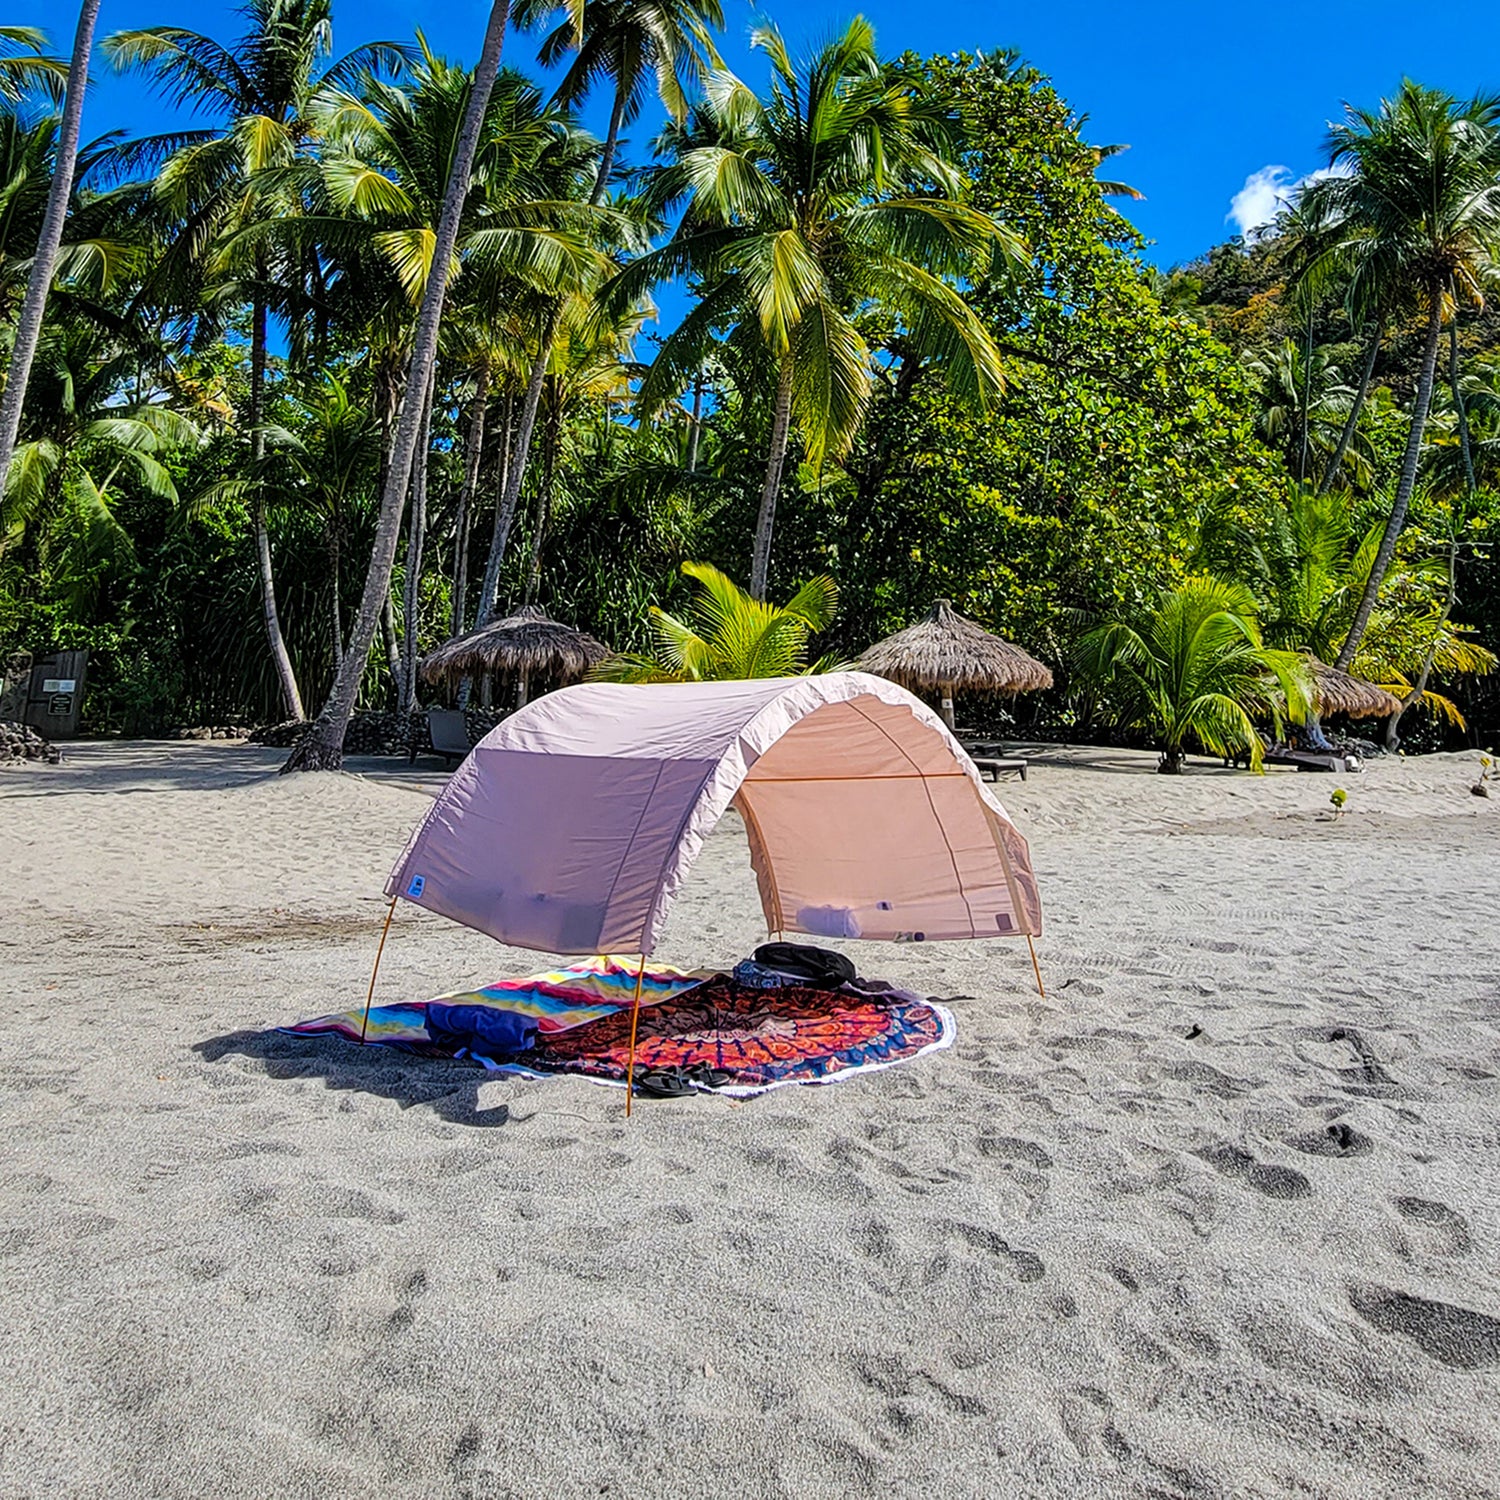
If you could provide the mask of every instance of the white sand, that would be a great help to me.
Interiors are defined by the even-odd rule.
[[[1500,1487],[1500,806],[1471,798],[1472,757],[1382,763],[1349,780],[1349,815],[1323,821],[1332,778],[1291,774],[1151,776],[1148,756],[1060,753],[1001,794],[1032,841],[1048,917],[1042,1002],[1018,945],[849,946],[864,971],[958,1000],[955,1049],[827,1089],[787,1089],[739,1107],[717,1098],[645,1103],[626,1129],[619,1093],[580,1081],[488,1082],[473,1068],[258,1033],[363,998],[389,866],[440,778],[431,772],[276,780],[274,753],[212,745],[81,745],[63,767],[0,771],[0,866],[7,880],[0,1043],[0,1495],[106,1496],[1489,1496]],[[731,819],[705,850],[659,956],[683,963],[732,961],[763,937],[742,835]],[[546,964],[406,908],[388,945],[381,995],[413,998]]]

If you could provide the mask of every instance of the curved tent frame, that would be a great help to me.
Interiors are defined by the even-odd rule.
[[[790,679],[650,685],[589,683],[553,692],[508,718],[479,743],[436,800],[393,869],[385,891],[513,945],[557,953],[654,952],[669,908],[709,832],[732,804],[743,814],[768,931],[848,938],[933,940],[1040,934],[1041,908],[1026,842],[942,721],[916,697],[888,680],[854,671]]]

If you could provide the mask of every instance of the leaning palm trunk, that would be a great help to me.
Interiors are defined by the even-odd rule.
[[[455,549],[452,582],[451,636],[463,634],[466,618],[466,598],[468,583],[468,556],[472,506],[477,493],[485,430],[490,374],[487,367],[481,370],[472,402],[465,446],[465,470],[459,493],[455,521]]]
[[[770,442],[770,450],[754,540],[749,591],[753,598],[763,600],[766,596],[776,506],[788,443],[792,395],[792,366],[789,358],[783,362],[779,377]]]
[[[280,688],[284,712],[290,720],[303,721],[305,713],[294,671],[279,620],[262,473],[264,456],[263,412],[267,350],[267,312],[264,301],[258,295],[252,308],[252,334],[249,412],[252,472],[255,476],[253,520],[264,626],[270,652]]]
[[[0,496],[4,493],[17,440],[30,371],[39,340],[73,186],[90,55],[100,0],[82,0],[66,86],[66,101],[57,144],[54,171],[36,251],[19,314],[0,412]]]
[[[433,389],[430,385],[424,396],[422,421],[414,463],[411,491],[411,513],[409,522],[404,597],[404,629],[406,645],[403,663],[404,669],[397,711],[409,715],[416,706],[418,648],[421,604],[421,573],[427,528],[427,498]]]
[[[338,769],[342,764],[343,741],[390,584],[407,489],[411,478],[426,391],[433,377],[446,288],[480,133],[498,69],[510,7],[509,0],[494,0],[440,215],[430,274],[423,296],[390,469],[384,486],[372,555],[361,602],[342,665],[313,729],[294,749],[283,770]]]
[[[1334,664],[1338,670],[1347,671],[1361,644],[1404,525],[1415,483],[1434,383],[1442,326],[1442,300],[1435,287],[1432,294],[1419,383],[1413,407],[1410,430],[1397,491],[1382,539],[1353,621]]]
[[[1372,380],[1383,337],[1383,326],[1377,321],[1366,355],[1360,382],[1334,452],[1328,462],[1318,488],[1318,495],[1326,494],[1340,470],[1357,429],[1359,420]]]

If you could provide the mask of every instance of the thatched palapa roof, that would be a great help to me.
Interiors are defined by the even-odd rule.
[[[994,691],[1014,693],[1049,688],[1053,683],[1053,672],[1023,649],[992,634],[954,610],[947,599],[937,599],[921,621],[869,647],[854,664],[856,669],[883,676],[913,691]]]
[[[418,674],[428,682],[490,675],[543,677],[565,682],[580,680],[593,665],[611,654],[608,648],[592,636],[553,619],[537,606],[525,605],[508,616],[444,643],[423,658]]]
[[[1381,717],[1398,712],[1401,707],[1401,700],[1385,689],[1352,676],[1313,657],[1308,657],[1314,678],[1314,702],[1320,716],[1342,713],[1354,718]]]

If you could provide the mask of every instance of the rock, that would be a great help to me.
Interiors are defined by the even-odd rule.
[[[29,726],[13,720],[0,721],[0,763],[24,760],[44,761],[51,764],[59,764],[61,759],[61,751]]]

